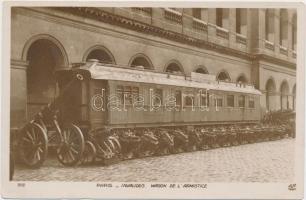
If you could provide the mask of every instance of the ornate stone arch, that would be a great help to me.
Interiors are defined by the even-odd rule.
[[[198,65],[194,71],[198,73],[209,74],[209,72],[205,66],[201,65],[199,65],[199,67]]]
[[[277,91],[276,87],[276,83],[274,78],[273,77],[269,77],[269,80],[268,78],[265,84],[266,98],[266,109],[269,110],[275,110],[275,92]]]
[[[236,82],[240,82],[241,81],[243,83],[249,83],[248,79],[247,79],[245,74],[243,73],[242,73],[237,77]]]
[[[170,60],[165,66],[164,68],[164,72],[169,72],[170,69],[168,68],[177,68],[178,70],[179,71],[184,74],[185,74],[184,69],[180,62],[176,60]]]
[[[282,111],[284,109],[288,109],[289,107],[289,92],[290,94],[289,84],[287,80],[283,80],[280,86],[279,93],[280,91],[280,103]]]
[[[279,92],[282,93],[283,91],[281,90],[285,89],[288,91],[286,91],[289,95],[290,89],[289,88],[289,84],[287,80],[284,79],[281,83],[279,88]]]
[[[88,58],[92,52],[97,51],[101,51],[101,54],[103,54],[107,55],[108,57],[109,58],[105,60],[109,60],[112,64],[116,64],[116,61],[114,56],[109,49],[102,45],[96,45],[94,46],[93,46],[86,50],[83,56],[83,62],[85,62]],[[100,55],[102,56],[104,55]]]
[[[144,60],[139,60],[140,64],[141,62],[145,62],[143,63],[147,66],[142,66],[146,69],[152,69],[153,71],[154,67],[153,64],[150,58],[146,55],[142,53],[138,53],[133,56],[131,58],[129,62],[128,66],[131,66],[131,68],[134,61],[135,63],[135,60],[139,58],[142,59]]]
[[[33,43],[39,40],[47,40],[51,42],[55,45],[57,46],[60,51],[63,57],[63,64],[62,62],[63,67],[68,67],[69,65],[69,60],[67,54],[67,53],[64,47],[59,40],[52,36],[47,34],[40,34],[38,35],[33,36],[29,39],[28,39],[24,46],[22,53],[22,58],[20,58],[24,61],[27,61],[28,57],[28,54],[29,50]]]
[[[273,77],[269,77],[269,79],[267,79],[265,86],[265,90],[268,91],[269,87],[270,86],[274,87],[272,88],[273,90],[271,91],[276,92],[277,88],[276,90],[276,83],[274,78]]]

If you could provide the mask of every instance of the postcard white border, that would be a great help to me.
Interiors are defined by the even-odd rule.
[[[1,185],[1,193],[3,197],[16,198],[102,198],[106,199],[113,198],[130,198],[137,199],[142,198],[192,199],[209,199],[213,198],[224,199],[250,198],[267,199],[298,199],[303,198],[304,183],[304,147],[305,139],[304,135],[305,131],[305,61],[305,22],[305,5],[303,1],[215,1],[204,1],[192,1],[187,2],[181,1],[112,1],[33,1],[18,1],[4,2],[3,7],[2,30],[2,52],[1,81],[2,85],[1,102],[1,170],[2,174]],[[254,7],[259,8],[266,7],[277,8],[282,7],[297,8],[298,18],[297,67],[297,129],[295,155],[295,181],[288,183],[208,183],[207,189],[154,189],[149,187],[144,189],[118,188],[100,188],[96,187],[97,182],[24,182],[26,187],[17,187],[17,181],[9,181],[8,151],[9,147],[9,132],[10,128],[9,124],[10,102],[10,29],[10,6],[54,6],[101,6],[118,7],[133,6],[169,7],[173,6],[182,7],[223,7],[231,8],[238,7]],[[288,185],[296,182],[297,186],[295,191],[288,191]],[[149,186],[152,183],[145,183]]]

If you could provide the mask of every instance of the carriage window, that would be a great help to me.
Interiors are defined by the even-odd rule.
[[[255,108],[255,102],[253,98],[250,98],[249,101],[249,108]]]
[[[125,97],[124,95],[125,101],[125,103],[128,104],[132,104],[132,100],[133,98],[132,94],[132,90],[131,86],[124,86],[124,93]]]
[[[193,106],[194,104],[194,97],[190,95],[189,96],[185,96],[185,106]]]
[[[175,91],[176,105],[177,106],[181,106],[182,102],[182,96],[181,91],[177,90]]]
[[[230,107],[234,107],[234,95],[227,95],[227,106]]]
[[[224,106],[223,105],[223,99],[221,98],[217,98],[215,101],[215,106],[220,107]]]
[[[137,100],[139,96],[139,88],[137,87],[133,87],[132,90],[132,94],[133,100]]]
[[[116,94],[118,98],[119,97],[122,104],[123,102],[123,97],[124,91],[123,86],[117,86],[116,90]]]
[[[206,97],[206,94],[202,95],[200,99],[200,106],[207,106],[208,108],[209,104],[209,94],[208,92]]]
[[[162,89],[154,89],[153,94],[154,92],[154,96],[158,97],[160,99],[160,103],[157,98],[154,98],[153,101],[154,105],[159,104],[161,103],[162,105],[163,99],[163,93]]]
[[[238,103],[239,107],[245,107],[245,96],[239,96],[239,100]]]
[[[125,97],[125,103],[128,104],[132,104],[133,100],[134,99],[138,97],[139,95],[139,89],[138,87],[124,86],[117,86],[116,90],[116,94],[120,99],[122,104],[124,100]]]

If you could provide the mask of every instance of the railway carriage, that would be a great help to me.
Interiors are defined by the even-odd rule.
[[[140,67],[129,68],[100,63],[94,60],[84,63],[74,64],[71,70],[64,70],[56,72],[56,77],[60,90],[60,94],[55,100],[45,107],[28,123],[20,130],[18,143],[21,157],[26,164],[33,167],[40,167],[45,159],[50,146],[55,147],[57,156],[60,162],[65,165],[72,166],[82,162],[90,162],[96,159],[106,160],[114,157],[127,158],[131,155],[152,155],[158,153],[162,154],[184,150],[188,150],[191,144],[196,149],[202,149],[206,147],[212,147],[217,140],[219,145],[237,145],[238,140],[245,137],[238,134],[244,124],[258,124],[261,116],[259,103],[261,93],[252,86],[237,83],[221,82],[216,81],[214,76],[203,74],[193,73],[189,76],[144,70]],[[211,133],[218,132],[218,135]]]

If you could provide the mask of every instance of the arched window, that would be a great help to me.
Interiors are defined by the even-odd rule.
[[[132,58],[130,63],[130,67],[139,67],[145,69],[152,69],[154,68],[150,60],[147,56],[143,55],[137,55]]]
[[[199,67],[195,70],[196,73],[207,74],[208,74],[208,70],[204,67],[201,66]]]
[[[224,71],[221,71],[217,76],[216,80],[217,79],[219,81],[227,81],[227,82],[231,81],[231,79],[228,73],[229,72]]]
[[[95,46],[86,51],[86,52],[84,56],[83,60],[87,61],[91,59],[96,59],[100,61],[98,62],[109,64],[115,64],[115,60],[113,56],[109,50],[102,46]]]
[[[240,75],[237,79],[237,83],[247,84],[246,83],[248,82],[245,76],[244,75]]]
[[[171,63],[167,65],[165,72],[177,74],[184,74],[182,66],[177,62],[171,62]]]
[[[287,45],[288,37],[288,13],[286,9],[281,9],[280,12],[280,39],[279,37],[280,41],[279,42],[281,46],[287,46],[288,44]]]
[[[274,10],[272,9],[266,9],[265,16],[265,39],[269,41],[274,42]]]
[[[280,99],[281,109],[284,110],[288,109],[289,107],[289,86],[287,81],[283,81],[280,88]]]
[[[237,8],[236,11],[236,32],[240,34],[245,35],[247,34],[247,9],[243,9]]]
[[[273,106],[275,103],[274,99],[275,100],[274,96],[276,91],[276,88],[274,80],[271,78],[267,81],[266,85],[265,90],[266,88],[266,109],[269,110],[273,110]]]
[[[297,38],[297,17],[296,13],[294,13],[292,21],[292,49],[295,50],[296,50]]]

